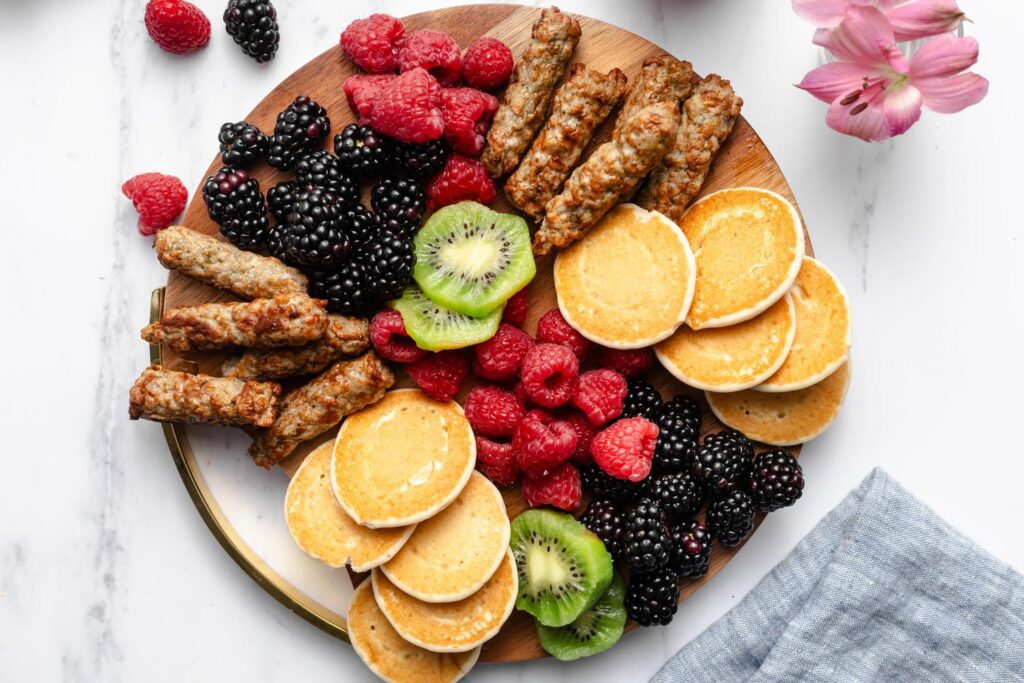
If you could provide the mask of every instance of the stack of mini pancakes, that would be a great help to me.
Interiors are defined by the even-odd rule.
[[[349,635],[355,650],[374,673],[387,681],[457,681],[474,665],[483,643],[496,635],[511,613],[518,590],[518,573],[509,547],[510,525],[500,492],[486,478],[474,471],[476,451],[472,432],[459,404],[435,402],[417,390],[398,390],[345,420],[334,442],[323,445],[306,458],[289,484],[284,507],[288,528],[302,550],[329,565],[373,574],[357,588],[348,613]]]

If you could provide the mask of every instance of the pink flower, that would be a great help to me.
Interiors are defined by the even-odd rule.
[[[950,32],[956,29],[966,18],[965,13],[960,10],[955,0],[913,0],[909,2],[900,2],[896,0],[792,0],[792,7],[799,16],[821,28],[815,36],[815,43],[821,44],[822,36],[840,24],[849,8],[860,6],[872,6],[884,13],[892,27],[896,40],[907,41]]]
[[[973,38],[959,38],[946,34],[930,39],[908,60],[897,46],[893,29],[880,9],[863,5],[849,6],[840,24],[830,31],[823,43],[840,61],[817,68],[808,73],[798,86],[831,105],[825,121],[832,129],[870,141],[877,141],[904,133],[920,118],[923,105],[938,113],[954,113],[979,102],[987,93],[988,81],[975,73],[962,73],[977,61],[978,45]]]

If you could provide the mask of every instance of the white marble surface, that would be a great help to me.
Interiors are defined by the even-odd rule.
[[[182,59],[162,53],[147,39],[142,22],[144,0],[0,0],[0,124],[3,326],[0,351],[6,363],[0,508],[0,679],[6,681],[369,680],[351,649],[293,616],[245,577],[209,534],[181,486],[157,425],[126,420],[126,389],[148,358],[137,331],[146,321],[150,291],[166,279],[118,186],[136,172],[157,170],[178,175],[194,187],[210,159],[219,123],[240,118],[278,81],[333,42],[347,21],[374,10],[403,15],[439,5],[425,0],[356,3],[277,0],[284,37],[279,57],[266,68],[251,63],[222,32],[218,16],[224,2],[197,1],[214,21],[214,41],[204,52]],[[813,236],[816,251],[846,283],[855,309],[855,378],[843,416],[802,458],[810,486],[798,507],[773,515],[738,558],[683,607],[670,627],[630,635],[608,654],[571,665],[480,666],[472,678],[491,681],[645,681],[668,656],[729,609],[872,467],[880,464],[988,551],[1019,568],[1024,567],[1019,483],[1024,479],[1024,448],[1021,443],[1024,253],[1019,205],[1024,139],[1013,127],[1023,106],[1019,38],[1011,33],[1024,23],[1021,3],[963,0],[982,48],[978,70],[993,82],[987,101],[953,118],[929,114],[904,138],[872,146],[831,133],[824,125],[824,106],[791,86],[818,61],[809,26],[795,17],[784,0],[566,0],[560,5],[624,26],[693,61],[696,69],[730,76],[746,103],[744,112],[772,150],[793,187]]]

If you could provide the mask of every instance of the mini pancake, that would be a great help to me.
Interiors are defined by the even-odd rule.
[[[590,340],[611,348],[628,349],[645,347],[670,336],[686,317],[693,296],[696,271],[693,255],[685,237],[677,225],[658,212],[647,211],[633,204],[623,204],[613,208],[580,240],[557,255],[554,267],[554,281],[559,308],[569,324]]]
[[[331,472],[332,487],[337,501],[356,523],[372,528],[390,528],[410,525],[431,517],[454,500],[466,484],[474,468],[476,455],[475,439],[461,408],[456,402],[436,402],[417,389],[390,391],[378,402],[348,417],[340,429],[334,444]]]
[[[792,346],[797,326],[793,302],[788,294],[752,320],[723,328],[711,328],[695,331],[686,326],[681,326],[672,337],[659,343],[655,348],[656,355],[664,367],[679,380],[695,388],[718,392],[736,392],[753,387],[772,375],[784,362]]]
[[[694,252],[697,268],[696,290],[686,321],[691,328],[700,329],[729,326],[755,317],[779,300],[789,289],[797,275],[805,249],[802,222],[794,206],[778,194],[759,188],[748,187],[722,190],[711,194],[692,205],[679,224]]]
[[[299,547],[306,553],[332,567],[350,565],[354,571],[364,572],[391,559],[408,539],[416,526],[374,530],[356,524],[338,504],[333,493],[330,480],[330,466],[334,444],[329,442],[320,446],[307,456],[289,483],[285,499],[285,518],[289,530]]]
[[[463,653],[441,653],[431,652],[404,640],[392,626],[376,603],[370,581],[363,581],[355,591],[347,616],[348,633],[351,644],[358,655],[374,674],[386,681],[393,683],[453,683],[463,677],[475,665],[480,653],[479,648]]]
[[[509,544],[511,529],[503,499],[497,488],[481,474],[474,472],[469,482],[455,501],[435,516],[419,524],[411,537],[395,557],[381,566],[383,573],[400,590],[424,602],[452,602],[464,599],[481,589],[496,572],[504,557]]]
[[[790,292],[794,301],[797,322],[796,335],[791,352],[777,372],[755,388],[759,391],[784,392],[799,390],[820,382],[841,366],[848,356],[852,335],[849,303],[844,289],[838,279],[820,262],[810,257],[804,257],[801,268]]]
[[[850,377],[850,365],[848,360],[838,370],[821,382],[801,390],[783,393],[767,393],[750,390],[729,394],[706,392],[706,397],[713,412],[723,424],[738,430],[751,439],[774,446],[789,446],[807,442],[822,433],[838,415],[849,385]]]
[[[518,592],[518,574],[513,553],[507,548],[505,558],[495,573],[480,590],[462,600],[448,603],[429,603],[418,600],[401,591],[379,569],[372,573],[372,585],[378,606],[401,636],[408,641],[433,652],[464,652],[477,647],[495,636],[512,612]]]

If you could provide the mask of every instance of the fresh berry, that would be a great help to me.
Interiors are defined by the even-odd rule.
[[[742,487],[749,476],[753,452],[753,447],[750,441],[737,431],[730,429],[714,434],[708,435],[698,450],[692,468],[694,475],[706,484],[712,496],[720,496]]]
[[[278,114],[267,160],[270,165],[280,170],[291,170],[302,157],[318,148],[321,142],[330,134],[330,121],[325,110],[317,102],[306,96],[299,96],[283,111]]]
[[[416,180],[405,178],[383,178],[371,190],[371,205],[381,221],[381,229],[401,235],[412,235],[418,230],[422,217],[426,210],[426,198],[422,188]]]
[[[371,119],[374,104],[379,94],[387,84],[397,77],[392,74],[359,74],[348,77],[343,83],[343,87],[349,106],[353,113],[357,114],[360,124],[367,124]]]
[[[263,243],[269,226],[266,204],[257,180],[249,176],[246,171],[223,167],[214,175],[207,178],[202,191],[209,217],[220,226],[221,233],[236,245],[244,249],[255,250]]]
[[[753,500],[745,491],[735,490],[724,497],[711,503],[706,514],[706,525],[711,534],[724,546],[730,547],[737,545],[752,532],[755,513]]]
[[[623,512],[619,504],[612,499],[604,498],[595,498],[590,502],[579,521],[588,529],[594,533],[601,539],[614,561],[621,561],[623,552],[624,518]]]
[[[405,364],[415,362],[423,358],[427,354],[424,350],[417,347],[414,341],[408,336],[402,316],[396,310],[386,309],[374,315],[370,325],[370,339],[377,353],[386,360]]]
[[[222,125],[218,137],[222,160],[224,164],[238,168],[249,168],[267,155],[271,141],[256,127],[244,121],[235,123],[226,123]]]
[[[269,0],[230,0],[223,16],[227,33],[231,35],[235,43],[240,46],[244,53],[259,63],[264,63],[273,59],[278,48],[279,40],[279,29],[275,8]]]
[[[397,43],[404,35],[404,26],[400,20],[387,14],[371,14],[368,18],[352,21],[341,34],[340,43],[346,55],[361,69],[372,74],[381,74],[391,72],[397,69]]]
[[[463,57],[463,77],[468,85],[483,90],[494,90],[504,85],[510,79],[514,64],[513,53],[502,41],[489,37],[482,37],[470,44]]]
[[[285,231],[286,249],[290,260],[304,267],[323,270],[332,270],[346,260],[351,248],[342,226],[336,199],[328,190],[316,187],[297,196],[287,217]]]
[[[672,528],[671,532],[673,544],[670,565],[679,577],[698,578],[705,575],[708,569],[712,542],[712,536],[705,526],[694,520],[686,520]]]
[[[802,468],[796,459],[786,449],[777,449],[761,453],[754,458],[748,487],[757,509],[765,512],[769,512],[793,505],[802,495],[804,484]]]
[[[579,364],[577,359],[567,347],[556,344],[537,344],[527,352],[523,358],[520,374],[524,389],[532,402],[542,407],[551,408],[563,405],[570,400],[579,374]]]
[[[494,96],[476,89],[464,87],[460,88],[444,88],[441,93],[441,109],[445,124],[444,137],[456,153],[468,156],[477,156],[482,150],[486,140],[486,136],[498,105],[498,100]]]
[[[448,160],[443,170],[431,180],[427,187],[428,205],[432,211],[441,207],[467,200],[487,204],[495,200],[497,192],[494,183],[480,162],[454,153]]]
[[[420,29],[401,39],[398,44],[397,61],[399,70],[404,73],[417,68],[422,68],[429,72],[442,86],[452,86],[457,84],[461,78],[462,70],[462,56],[458,43],[449,35],[440,31],[429,29]]]
[[[151,0],[146,4],[144,20],[147,31],[152,39],[161,49],[174,54],[186,54],[202,48],[209,42],[211,30],[210,22],[204,13],[193,4],[184,0]]]
[[[501,323],[494,336],[474,347],[475,357],[473,363],[474,373],[482,378],[497,381],[504,381],[513,379],[519,371],[523,360],[528,351],[534,347],[535,342],[526,332],[506,323]]]
[[[643,482],[644,486],[643,495],[659,503],[670,520],[678,520],[696,514],[704,505],[707,495],[704,485],[688,472],[672,472],[656,475],[651,475]]]
[[[573,393],[572,403],[582,411],[593,425],[600,426],[622,415],[623,403],[627,393],[627,385],[625,379],[617,372],[605,368],[582,373]]]
[[[271,188],[267,193],[266,201],[269,211],[275,218],[280,225],[286,222],[288,214],[290,214],[296,198],[300,192],[299,184],[295,181],[283,181]],[[303,192],[313,188],[302,188]]]
[[[666,625],[671,622],[678,608],[679,594],[680,590],[678,578],[670,566],[645,574],[634,574],[631,578],[626,592],[625,605],[628,617],[641,626]]]
[[[309,274],[309,292],[312,297],[327,300],[328,311],[347,314],[365,313],[375,298],[369,288],[366,266],[361,262],[354,260],[344,261],[335,271],[314,271]]]
[[[624,519],[623,550],[625,560],[632,565],[635,572],[649,572],[667,565],[671,557],[672,540],[665,515],[657,502],[646,499],[642,499],[625,512]]]
[[[525,501],[531,508],[546,505],[568,512],[574,511],[580,504],[582,493],[579,472],[571,462],[564,462],[545,475],[538,477],[526,477],[523,482],[522,490]]]
[[[652,459],[659,433],[659,429],[655,424],[644,418],[628,418],[617,421],[597,434],[591,445],[591,453],[596,464],[609,475],[634,482],[639,482],[646,478],[650,472]]]
[[[524,287],[507,300],[502,316],[502,322],[521,327],[525,322],[528,310],[528,290]]]
[[[466,399],[464,409],[465,415],[474,433],[492,437],[512,437],[516,427],[526,414],[522,402],[509,391],[493,385],[478,385],[471,390]]]
[[[359,176],[377,175],[390,166],[393,159],[393,143],[390,139],[376,132],[369,125],[350,124],[335,136],[333,144],[335,153],[343,170],[348,173]]]
[[[570,425],[577,434],[577,444],[572,457],[574,461],[580,464],[587,464],[592,462],[592,457],[590,453],[590,447],[594,437],[597,433],[597,428],[592,425],[586,416],[578,411],[572,411],[567,414],[563,415],[561,419]]]
[[[349,206],[358,203],[360,199],[360,187],[354,178],[343,170],[340,160],[335,156],[324,150],[317,150],[300,159],[295,166],[295,175],[299,185],[311,185],[325,190],[331,194],[340,206]]]
[[[632,378],[627,381],[627,393],[623,406],[622,417],[643,417],[653,421],[660,414],[663,404],[660,394],[649,382],[639,378]]]
[[[571,349],[578,360],[582,361],[586,356],[592,343],[571,327],[557,308],[546,312],[537,322],[537,338],[539,342],[563,345]]]
[[[650,371],[654,364],[655,358],[654,353],[651,348],[631,349],[613,349],[605,347],[600,347],[597,354],[597,364],[601,367],[612,369],[628,378],[640,377]]]
[[[373,103],[370,121],[375,130],[403,142],[423,143],[440,138],[444,129],[444,119],[440,108],[441,88],[436,79],[421,67],[404,73],[383,85],[380,89]]]
[[[293,262],[288,254],[287,224],[283,223],[276,223],[268,228],[266,232],[264,243],[270,255],[289,265],[298,266],[298,264]]]
[[[584,488],[595,495],[612,499],[624,503],[628,503],[637,499],[643,490],[642,483],[636,483],[610,476],[594,464],[581,467],[581,475]]]
[[[416,178],[428,178],[437,174],[443,169],[451,152],[451,148],[443,138],[420,144],[396,142],[394,146],[394,155],[395,167]]]
[[[560,420],[556,420],[549,414],[542,410],[532,410],[524,416],[515,429],[512,441],[519,467],[529,476],[541,476],[571,457],[575,449],[577,437],[571,426]]]
[[[528,396],[523,388],[521,380],[513,384],[511,391],[525,406],[530,406],[531,404]],[[474,359],[473,364],[474,372],[479,375],[478,368],[478,361]]]
[[[509,488],[514,486],[518,483],[520,472],[516,461],[512,444],[493,440],[484,436],[476,435],[477,457],[477,466],[484,475],[496,485],[503,488]]]
[[[351,254],[353,258],[359,259],[366,263],[371,260],[371,253],[375,244],[390,234],[381,230],[379,218],[359,203],[339,209],[342,225],[351,245]]]
[[[653,420],[661,430],[653,464],[653,471],[660,472],[691,471],[696,457],[702,417],[701,406],[691,397],[679,395],[675,397],[666,404]]]
[[[177,216],[185,209],[188,197],[188,192],[184,185],[178,178],[158,173],[144,173],[131,178],[122,185],[122,193],[132,201],[135,208],[139,214],[138,229],[141,235],[150,236],[172,224]]]
[[[430,397],[439,401],[447,401],[452,400],[459,390],[468,373],[468,364],[463,354],[458,351],[443,351],[428,354],[422,359],[405,367],[412,380]]]
[[[396,235],[388,232],[384,232],[370,245],[367,259],[371,287],[379,300],[386,301],[399,298],[410,282],[415,261],[414,244],[411,236]]]

